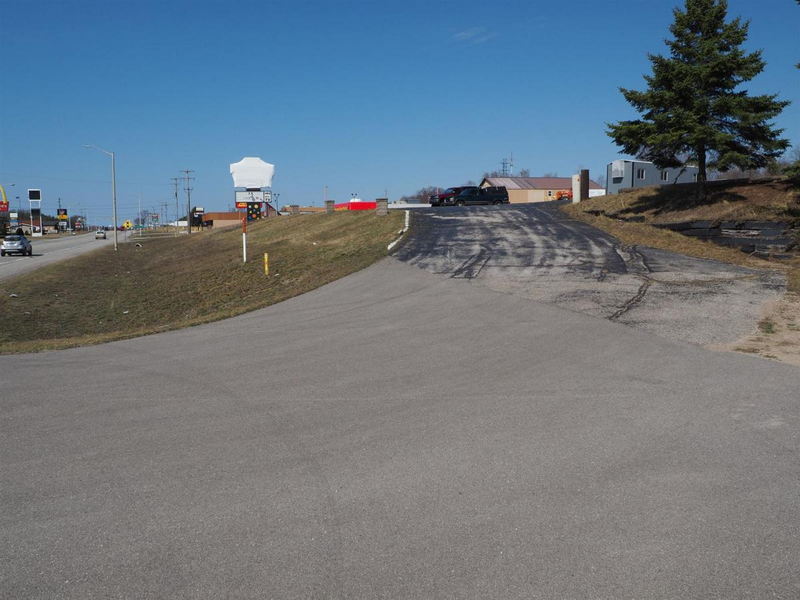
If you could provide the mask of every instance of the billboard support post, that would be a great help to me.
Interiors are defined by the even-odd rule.
[[[246,233],[247,227],[247,213],[248,212],[244,211],[242,219],[242,249],[243,263],[247,263],[247,244],[246,240],[247,232]]]

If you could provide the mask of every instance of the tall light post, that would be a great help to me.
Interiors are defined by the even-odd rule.
[[[112,214],[114,238],[114,252],[118,251],[117,213],[116,190],[115,165],[115,156],[114,152],[106,150],[95,145],[85,145],[82,147],[95,149],[108,155],[111,157],[112,183]]]

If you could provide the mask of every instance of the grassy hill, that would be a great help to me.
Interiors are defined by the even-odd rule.
[[[143,239],[140,246],[133,242],[120,245],[118,253],[108,246],[65,262],[49,265],[24,276],[0,282],[0,353],[24,352],[91,344],[148,334],[222,319],[273,304],[308,291],[366,267],[386,255],[386,248],[402,227],[403,215],[399,210],[381,218],[371,211],[280,217],[248,226],[248,264],[241,263],[241,230],[233,229],[172,238]],[[263,253],[269,253],[270,275],[264,276]]]
[[[775,221],[800,222],[800,193],[786,178],[765,178],[757,180],[714,181],[709,183],[709,193],[706,200],[698,201],[695,197],[695,184],[683,184],[660,187],[641,188],[624,192],[616,195],[590,199],[580,204],[582,212],[599,211],[607,217],[626,219],[637,217],[648,223],[665,223],[697,220],[736,221]]]

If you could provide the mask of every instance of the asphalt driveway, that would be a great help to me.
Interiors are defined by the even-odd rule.
[[[224,322],[99,346],[33,355],[0,357],[0,565],[0,596],[4,598],[691,598],[797,598],[800,594],[800,406],[800,370],[749,356],[717,353],[514,294],[501,293],[464,278],[441,277],[389,258],[364,271],[287,302]]]
[[[707,345],[731,342],[753,332],[764,304],[779,297],[785,290],[785,279],[776,272],[758,271],[709,260],[703,260],[645,247],[623,247],[612,237],[590,226],[567,217],[554,206],[544,204],[477,207],[446,207],[412,212],[413,226],[408,240],[395,256],[400,260],[440,275],[468,280],[477,285],[623,323],[673,339]]]

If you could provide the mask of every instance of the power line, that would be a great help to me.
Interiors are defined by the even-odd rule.
[[[178,190],[179,180],[178,176],[171,178],[174,188],[174,195],[176,210],[176,223],[175,227],[176,235],[178,230],[179,210]]]
[[[184,173],[185,189],[187,196],[187,234],[191,234],[191,192],[193,188],[191,186],[191,182],[196,178],[190,177],[190,173],[194,172],[193,170],[187,170],[189,169],[180,171]]]

